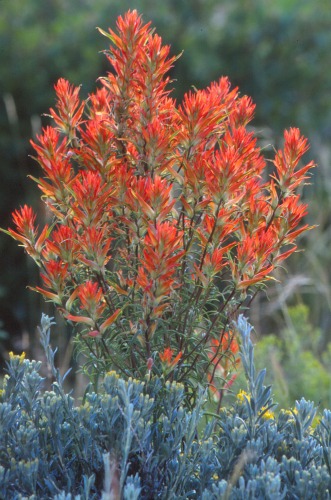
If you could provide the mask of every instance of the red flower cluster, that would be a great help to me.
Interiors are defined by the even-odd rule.
[[[41,268],[43,285],[37,290],[57,305],[67,319],[80,325],[81,337],[93,356],[94,363],[102,360],[102,370],[115,366],[128,375],[143,376],[147,371],[162,374],[162,363],[173,367],[169,376],[188,383],[195,374],[200,380],[216,366],[227,372],[225,353],[233,350],[234,340],[226,342],[229,323],[247,297],[268,280],[273,269],[294,251],[296,237],[308,228],[299,224],[307,211],[295,190],[305,182],[311,163],[301,167],[299,163],[308,146],[298,129],[291,129],[284,134],[285,148],[275,154],[273,174],[267,182],[262,182],[265,162],[253,133],[246,129],[254,114],[254,106],[250,99],[231,87],[227,78],[222,78],[205,89],[187,93],[179,107],[169,94],[167,73],[176,59],[169,56],[170,50],[134,10],[117,20],[117,31],[102,32],[112,43],[106,55],[111,66],[108,76],[100,79],[100,88],[85,101],[79,98],[79,89],[61,78],[55,87],[57,103],[50,113],[55,125],[46,127],[33,145],[44,176],[37,181],[50,215],[50,225],[38,233],[33,212],[26,206],[14,213],[15,230],[9,229],[9,233],[20,242]],[[179,354],[172,360],[172,352]]]
[[[215,400],[220,402],[222,398],[223,393],[230,388],[236,378],[237,374],[232,372],[240,362],[239,351],[239,346],[234,332],[230,330],[222,333],[219,339],[214,338],[211,340],[209,352],[208,354],[211,362],[211,366],[207,376],[209,386]]]

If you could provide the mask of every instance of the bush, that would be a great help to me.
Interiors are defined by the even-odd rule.
[[[181,98],[185,90],[193,85],[200,89],[221,74],[225,74],[257,103],[254,123],[256,127],[280,132],[287,124],[295,124],[313,140],[315,134],[324,136],[328,144],[330,133],[330,73],[328,64],[330,40],[330,9],[324,0],[315,1],[267,2],[259,0],[253,2],[209,1],[192,0],[188,2],[152,2],[148,0],[138,0],[139,9],[147,14],[165,41],[173,43],[173,55],[184,49],[184,55],[172,70],[171,76],[176,82],[176,97]],[[25,0],[22,10],[20,0],[3,2],[0,14],[1,50],[0,58],[2,70],[0,75],[2,94],[10,92],[17,108],[18,122],[9,124],[3,102],[0,112],[2,175],[7,188],[2,190],[1,203],[2,227],[9,225],[9,213],[21,203],[33,198],[33,190],[24,182],[28,173],[34,173],[32,162],[27,163],[28,139],[31,134],[31,122],[36,123],[40,114],[45,112],[53,98],[51,86],[61,75],[77,84],[83,83],[82,91],[85,97],[93,87],[96,76],[105,70],[103,57],[97,54],[103,44],[95,34],[95,26],[114,26],[117,15],[130,7],[130,0],[105,0],[81,1],[78,9],[75,3],[56,0],[47,3]],[[321,326],[327,333],[330,329],[327,290],[321,283],[329,284],[329,233],[327,229],[330,218],[328,183],[328,161],[325,157],[325,148],[315,136],[315,149],[313,154],[325,171],[321,167],[315,174],[313,183],[321,188],[314,194],[316,204],[310,204],[311,222],[320,226],[318,241],[315,234],[308,242],[312,251],[309,262],[299,254],[298,261],[292,258],[290,270],[311,275],[315,286],[308,299],[315,316],[314,324]],[[19,319],[28,330],[33,348],[34,326],[38,320],[41,306],[37,296],[21,297],[26,293],[26,284],[38,278],[12,241],[0,240],[1,278],[1,307],[7,306],[15,317],[3,326],[9,332],[10,350],[19,331],[12,321]],[[281,137],[267,138],[267,142],[280,143]],[[5,320],[5,312],[0,310],[1,319]],[[264,321],[264,332],[270,331]],[[307,302],[307,288],[303,299]],[[43,125],[48,122],[43,116]]]
[[[191,413],[183,408],[184,394],[183,385],[176,383],[164,383],[156,378],[142,382],[134,380],[123,381],[114,371],[106,374],[101,394],[87,393],[82,404],[76,407],[73,398],[64,392],[62,385],[63,379],[53,364],[55,352],[49,346],[51,320],[46,316],[42,317],[41,335],[49,367],[55,380],[50,391],[42,391],[43,381],[39,373],[41,362],[24,360],[24,356],[11,355],[0,404],[0,496],[5,499],[28,498],[82,499],[113,498],[135,499],[170,498],[235,499],[328,498],[331,485],[331,411],[325,410],[319,423],[313,428],[316,409],[313,404],[302,399],[293,410],[281,411],[276,417],[271,396],[271,388],[263,385],[266,370],[255,373],[254,350],[250,337],[251,326],[241,316],[236,324],[242,340],[241,357],[247,380],[247,392],[240,391],[232,407],[221,411],[220,415],[213,416],[204,412],[205,393],[200,391],[199,401]]]
[[[284,148],[275,152],[273,174],[268,175],[265,161],[254,134],[247,129],[256,108],[247,96],[240,96],[225,76],[204,89],[186,93],[180,106],[170,97],[168,73],[176,58],[170,56],[170,49],[135,10],[118,18],[116,30],[100,31],[111,42],[106,54],[110,67],[109,75],[99,79],[100,88],[86,100],[79,98],[80,89],[61,78],[55,86],[57,103],[50,111],[52,125],[45,128],[33,144],[43,177],[36,179],[50,222],[39,229],[34,211],[26,205],[13,213],[14,228],[5,231],[20,243],[40,268],[42,285],[33,288],[47,300],[53,302],[65,319],[74,325],[76,343],[86,360],[84,369],[97,389],[98,378],[114,368],[125,377],[143,378],[147,373],[185,384],[188,406],[195,397],[196,380],[206,380],[217,394],[221,391],[225,380],[230,378],[229,359],[236,360],[237,344],[230,326],[232,318],[250,305],[255,296],[271,278],[271,273],[296,250],[296,239],[309,228],[301,223],[307,211],[299,193],[314,163],[301,164],[301,160],[308,148],[307,140],[294,128],[284,132]]]

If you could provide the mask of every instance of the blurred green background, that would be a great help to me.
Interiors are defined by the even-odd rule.
[[[48,120],[44,115],[54,103],[53,85],[60,76],[77,85],[82,84],[82,94],[85,98],[96,85],[96,79],[107,72],[106,58],[99,52],[106,48],[105,39],[98,34],[95,28],[114,27],[117,15],[136,7],[146,21],[151,21],[165,42],[171,44],[173,54],[183,53],[172,73],[176,97],[180,100],[190,86],[203,87],[223,75],[228,75],[234,86],[239,86],[242,94],[250,94],[257,106],[253,125],[268,156],[273,154],[271,145],[280,146],[284,127],[298,126],[311,142],[310,156],[318,163],[309,186],[304,189],[304,198],[309,204],[308,222],[319,226],[301,239],[298,245],[306,250],[292,256],[287,266],[276,274],[281,281],[269,287],[267,295],[259,295],[249,315],[257,330],[259,363],[270,366],[270,376],[281,396],[289,403],[307,391],[307,396],[330,406],[331,279],[330,223],[331,203],[331,163],[330,152],[331,124],[331,0],[183,0],[23,0],[0,1],[0,167],[2,180],[0,202],[0,226],[7,228],[11,223],[11,212],[21,204],[30,203],[43,216],[37,186],[26,176],[39,174],[38,168],[30,157],[29,141]],[[9,350],[27,349],[30,356],[39,356],[35,330],[42,312],[55,313],[35,294],[27,290],[27,284],[35,285],[38,281],[38,272],[14,241],[3,235],[0,240],[0,351],[3,359]]]

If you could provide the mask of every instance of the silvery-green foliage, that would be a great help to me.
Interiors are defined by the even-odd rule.
[[[141,489],[141,483],[140,478],[138,474],[135,474],[135,476],[129,476],[127,477],[126,482],[123,493],[124,500],[138,500],[140,496]]]
[[[204,414],[205,390],[198,390],[197,403],[190,413],[184,406],[185,390],[184,386],[154,378],[143,381],[121,379],[115,372],[107,373],[100,393],[88,393],[79,407],[63,388],[63,378],[54,365],[55,352],[50,345],[51,319],[43,315],[41,327],[42,342],[54,381],[50,391],[43,391],[43,380],[39,373],[42,364],[13,355],[8,364],[8,371],[0,398],[0,499],[106,500],[113,499],[133,500],[146,499],[246,499],[267,499],[271,500],[301,498],[330,498],[331,484],[331,411],[325,410],[320,422],[313,428],[316,409],[313,404],[302,399],[293,410],[280,411],[278,417],[270,413],[275,406],[271,396],[271,388],[264,386],[265,371],[256,372],[254,364],[254,349],[250,336],[251,326],[240,316],[237,327],[242,339],[241,356],[247,380],[247,390],[241,398],[237,397],[231,408],[222,409],[219,415],[210,417],[208,425]]]
[[[221,413],[218,419],[220,430],[218,442],[219,451],[217,455],[220,465],[217,474],[219,481],[214,483],[210,488],[205,490],[202,496],[203,500],[216,499],[268,499],[273,500],[285,498],[330,498],[331,484],[330,468],[331,420],[331,412],[325,411],[322,419],[314,431],[311,427],[317,411],[313,403],[303,399],[296,403],[295,410],[280,411],[278,417],[266,418],[268,412],[276,406],[272,400],[271,387],[264,387],[265,369],[256,374],[254,362],[254,348],[250,335],[252,327],[248,323],[246,319],[240,316],[237,325],[242,340],[241,349],[241,357],[247,381],[247,392],[232,407]]]

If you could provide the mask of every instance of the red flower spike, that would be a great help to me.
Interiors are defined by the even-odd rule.
[[[249,122],[253,119],[254,112],[256,105],[252,102],[251,98],[247,96],[242,96],[244,97],[238,99],[235,104],[234,109],[231,113],[229,118],[230,120],[231,128],[246,127]]]
[[[167,368],[173,368],[177,365],[180,360],[182,356],[182,352],[179,352],[175,358],[173,360],[173,350],[169,347],[164,349],[163,353],[159,353],[159,355],[161,362],[165,364]]]
[[[46,175],[46,179],[39,179],[37,182],[39,187],[48,199],[47,203],[52,210],[54,202],[68,207],[70,204],[70,194],[68,187],[74,177],[74,171],[71,165],[71,151],[68,151],[65,138],[60,140],[59,132],[51,127],[46,127],[43,131],[42,135],[37,136],[38,144],[32,141],[31,144],[37,153],[37,160]]]
[[[110,259],[111,258],[110,251],[111,245],[113,238],[109,236],[109,230],[104,226],[100,228],[89,227],[85,230],[80,239],[80,252],[77,256],[78,260],[97,271],[102,271]]]
[[[103,333],[104,333],[105,330],[115,322],[121,313],[122,312],[121,309],[117,309],[112,315],[101,324],[100,328],[100,332]]]
[[[308,149],[308,144],[306,139],[300,135],[300,130],[292,127],[289,131],[285,131],[284,134],[285,143],[283,151],[279,150],[276,155],[274,162],[276,169],[276,173],[274,177],[279,186],[284,197],[290,195],[298,185],[303,184],[308,177],[306,174],[310,169],[314,167],[314,163],[310,162],[299,170],[295,170],[301,158]]]
[[[78,290],[78,297],[80,301],[80,305],[81,309],[87,311],[92,319],[97,320],[100,318],[106,307],[106,304],[103,299],[103,292],[97,283],[91,281],[87,281],[87,282],[79,286]]]
[[[230,351],[234,354],[237,354],[239,351],[239,346],[234,334],[231,330],[222,333],[218,339],[212,339],[210,345],[210,351],[208,355],[211,360],[214,358],[215,354],[222,354]]]
[[[86,172],[82,171],[80,175],[76,177],[71,187],[71,190],[74,200],[72,204],[72,209],[78,222],[86,228],[99,224],[110,209],[112,201],[111,195],[114,191],[112,187],[104,183],[100,175],[96,172]]]
[[[41,274],[42,281],[48,290],[43,289],[39,287],[33,288],[32,289],[42,294],[45,298],[50,300],[58,305],[62,305],[62,303],[65,297],[67,280],[68,278],[68,264],[65,263],[59,260],[50,260],[43,263],[44,270]]]
[[[95,324],[94,320],[89,317],[78,315],[80,316],[70,314],[66,312],[65,311],[64,316],[68,321],[71,321],[75,323],[81,323],[87,325],[91,328],[93,328]]]
[[[182,233],[167,221],[162,224],[156,224],[156,227],[152,226],[149,227],[144,242],[143,258],[141,260],[141,266],[138,271],[137,282],[147,294],[153,296],[156,300],[157,304],[167,296],[175,283],[175,274],[178,264],[185,251],[180,251],[182,237]]]
[[[146,221],[153,221],[163,222],[171,211],[176,201],[177,200],[171,200],[171,193],[173,189],[173,185],[168,182],[157,175],[156,174],[152,180],[150,177],[143,177],[132,183],[132,187],[128,191],[126,200],[128,205],[131,210],[137,213],[141,212]]]
[[[224,256],[237,244],[233,242],[226,246],[222,248],[217,248],[210,253],[206,254],[202,268],[202,270],[207,276],[213,277],[217,275],[223,268],[223,267],[227,265],[227,261]]]
[[[36,233],[35,222],[36,216],[33,212],[31,208],[26,205],[18,210],[15,210],[12,215],[13,221],[16,226],[16,231],[9,228],[8,232],[12,237],[18,241],[23,244],[26,249],[33,250],[33,244],[35,239]]]
[[[60,290],[64,288],[64,283],[68,277],[67,273],[68,269],[68,264],[63,262],[59,260],[50,260],[44,264],[45,273],[40,273],[44,283],[47,287],[51,289]]]
[[[229,389],[233,383],[236,377],[236,374],[232,375],[231,378],[224,383],[224,380],[229,376],[230,370],[240,363],[240,358],[238,357],[239,349],[238,343],[233,332],[231,330],[222,333],[218,339],[211,339],[208,355],[211,365],[207,377],[209,384],[209,388],[213,395],[214,401],[219,401],[221,393]],[[229,353],[231,353],[232,357],[229,357]]]
[[[49,238],[45,242],[45,247],[42,254],[44,259],[48,261],[54,259],[59,258],[63,261],[69,264],[72,264],[78,254],[79,245],[76,241],[76,234],[73,229],[64,225],[62,225],[57,228],[53,230]]]
[[[99,124],[106,120],[111,112],[110,104],[109,99],[109,93],[105,87],[96,90],[95,94],[91,94],[89,97],[89,101],[90,105],[89,110],[89,118],[93,124],[96,119]]]
[[[62,78],[60,78],[54,87],[57,95],[57,112],[50,108],[50,113],[55,122],[59,127],[60,131],[65,133],[69,138],[70,141],[75,138],[75,129],[79,126],[84,109],[85,103],[79,101],[79,87],[75,87],[66,80]]]
[[[49,232],[49,229],[47,225],[44,227],[40,235],[37,234],[38,229],[35,225],[36,216],[31,207],[25,205],[18,210],[15,210],[12,216],[14,224],[16,225],[16,232],[10,228],[6,232],[16,240],[20,242],[30,256],[39,264],[41,252]]]

